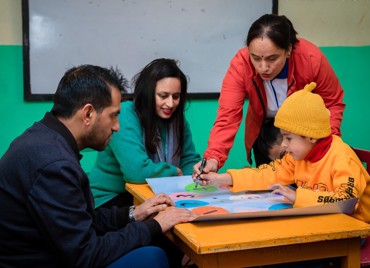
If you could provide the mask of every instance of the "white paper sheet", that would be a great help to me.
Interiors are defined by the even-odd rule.
[[[358,199],[351,199],[333,203],[322,205],[300,208],[292,208],[292,204],[282,196],[274,194],[268,191],[253,192],[247,191],[236,193],[231,192],[224,186],[199,186],[196,188],[191,176],[177,176],[173,177],[147,178],[147,182],[155,194],[164,193],[168,195],[175,203],[177,207],[187,208],[200,215],[194,221],[233,219],[248,218],[288,216],[341,213],[352,214]]]

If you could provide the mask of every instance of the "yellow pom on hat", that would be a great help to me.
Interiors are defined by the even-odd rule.
[[[317,139],[326,137],[331,134],[330,117],[330,113],[320,95],[311,92],[316,86],[316,82],[312,82],[306,85],[303,89],[293,93],[285,100],[277,112],[275,118],[274,125],[279,128],[292,133],[303,136]]]

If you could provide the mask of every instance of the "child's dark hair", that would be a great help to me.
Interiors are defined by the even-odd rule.
[[[268,163],[269,162],[274,159],[269,159],[269,150],[276,144],[281,143],[282,139],[281,132],[280,134],[280,129],[275,127],[274,124],[274,118],[273,118],[266,120],[261,129],[259,135],[257,139],[257,147],[260,153],[264,158],[264,162]],[[261,163],[257,163],[258,166]]]

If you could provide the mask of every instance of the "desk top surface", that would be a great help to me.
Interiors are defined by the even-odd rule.
[[[370,235],[370,225],[344,214],[330,214],[326,215],[299,216],[289,217],[279,217],[248,219],[185,223],[176,225],[173,232],[191,248],[197,253],[202,254],[235,250],[260,248],[283,245],[288,245],[328,240],[343,239],[357,237],[365,237]],[[147,184],[131,184],[127,183],[126,188],[140,203],[154,195],[150,188]]]

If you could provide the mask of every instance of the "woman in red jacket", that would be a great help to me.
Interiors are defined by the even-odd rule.
[[[318,47],[306,40],[296,37],[297,33],[290,20],[283,16],[266,14],[255,21],[250,27],[246,41],[246,47],[240,49],[232,60],[223,81],[219,99],[219,106],[216,119],[208,141],[208,147],[203,156],[208,161],[202,172],[218,171],[224,164],[227,158],[243,116],[243,107],[245,100],[249,100],[248,109],[245,124],[245,145],[248,163],[252,164],[251,152],[252,148],[257,164],[261,155],[255,145],[261,129],[265,121],[274,117],[278,109],[287,96],[300,89],[311,82],[317,82],[316,93],[322,97],[331,114],[331,124],[332,134],[340,135],[340,127],[345,105],[343,101],[343,90],[336,76],[327,59]],[[199,174],[200,162],[194,165],[194,178]]]

